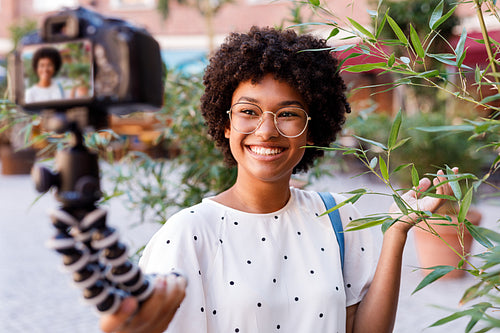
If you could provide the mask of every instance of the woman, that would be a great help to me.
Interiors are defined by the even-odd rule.
[[[32,103],[55,100],[59,100],[64,98],[64,93],[62,88],[53,78],[58,72],[62,64],[61,54],[55,48],[49,47],[45,47],[37,50],[33,56],[32,65],[34,72],[38,78],[38,82],[34,85],[26,90],[25,97],[25,103]]]
[[[236,183],[227,190],[175,215],[163,226],[146,247],[140,265],[148,273],[167,274],[172,271],[181,272],[190,283],[186,289],[185,279],[173,277],[158,279],[156,292],[135,316],[130,315],[138,308],[132,299],[127,299],[118,314],[102,318],[101,326],[104,331],[143,332],[161,332],[168,326],[168,332],[389,332],[393,327],[397,305],[403,248],[412,222],[412,215],[395,224],[386,232],[377,266],[373,241],[367,231],[345,233],[345,264],[341,267],[337,242],[328,217],[318,217],[326,208],[317,193],[289,188],[289,181],[293,172],[306,171],[324,151],[302,148],[307,145],[328,146],[340,130],[349,109],[344,93],[345,86],[338,73],[338,61],[327,51],[300,51],[327,48],[325,41],[308,35],[298,36],[291,30],[260,29],[255,27],[247,34],[231,34],[211,60],[204,77],[205,88],[201,108],[211,135],[224,154],[228,165],[237,165],[238,173]],[[352,204],[339,208],[343,225],[359,216]],[[418,203],[419,209],[434,211],[442,201],[434,198],[423,198]],[[437,193],[451,193],[448,184],[437,188]],[[408,202],[416,202],[416,193],[412,191],[406,194]],[[418,188],[424,190],[430,186],[429,179],[423,179]],[[340,195],[333,194],[338,203],[344,199]],[[187,295],[174,316],[176,309],[184,297],[184,290]],[[433,180],[436,186],[444,177]]]

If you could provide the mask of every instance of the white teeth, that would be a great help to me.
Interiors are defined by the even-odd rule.
[[[284,150],[281,148],[269,148],[252,146],[250,147],[252,151],[253,152],[260,155],[275,155],[280,153]]]

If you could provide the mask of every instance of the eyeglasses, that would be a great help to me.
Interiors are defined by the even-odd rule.
[[[267,113],[273,115],[274,123],[278,131],[282,136],[290,138],[298,137],[306,130],[308,122],[312,118],[309,117],[304,109],[298,107],[290,106],[283,107],[279,109],[274,113],[270,111],[263,111],[258,105],[245,102],[240,102],[233,105],[229,111],[227,111],[233,129],[242,134],[250,134],[256,131],[262,123],[264,118],[264,114]]]

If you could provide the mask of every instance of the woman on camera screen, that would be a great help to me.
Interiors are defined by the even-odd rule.
[[[145,272],[168,276],[157,280],[155,293],[136,314],[137,304],[132,298],[126,298],[119,313],[101,318],[101,328],[106,331],[135,332],[161,332],[168,327],[167,332],[301,332],[391,332],[394,323],[398,299],[402,254],[408,231],[414,222],[414,216],[404,216],[385,232],[381,252],[368,229],[345,233],[345,260],[342,268],[339,246],[328,215],[319,217],[326,209],[318,193],[294,188],[289,185],[292,174],[307,171],[316,159],[323,155],[323,150],[303,147],[308,145],[329,146],[336,138],[350,109],[344,93],[346,88],[338,70],[339,63],[327,49],[326,41],[309,35],[297,35],[294,31],[254,27],[247,33],[232,33],[211,58],[204,77],[205,91],[201,101],[201,109],[211,136],[223,153],[228,164],[237,166],[237,180],[232,187],[172,216],[151,240],[145,249],[140,265]],[[338,209],[343,226],[359,216],[358,210],[350,203]],[[433,211],[443,200],[426,197],[418,200],[418,209]],[[417,190],[406,193],[407,202],[416,203]],[[420,181],[419,190],[428,189],[432,182],[425,178]],[[438,193],[452,193],[447,183],[436,188]],[[440,170],[434,186],[446,179]],[[346,200],[340,194],[332,193],[337,203]],[[390,211],[401,216],[394,204]],[[170,272],[181,273],[178,278]]]
[[[32,61],[32,68],[38,79],[38,82],[26,90],[25,97],[25,103],[32,103],[56,100],[60,100],[64,98],[64,92],[62,86],[53,79],[61,67],[62,61],[61,55],[57,49],[50,47],[44,47],[37,50],[34,55]]]

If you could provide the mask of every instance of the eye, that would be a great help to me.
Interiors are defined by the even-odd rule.
[[[277,117],[280,118],[304,118],[306,115],[304,110],[297,108],[286,108],[288,109],[283,109],[278,112]]]
[[[259,117],[262,112],[260,110],[256,105],[246,104],[237,104],[233,106],[233,112],[237,113],[239,115],[249,117]]]

